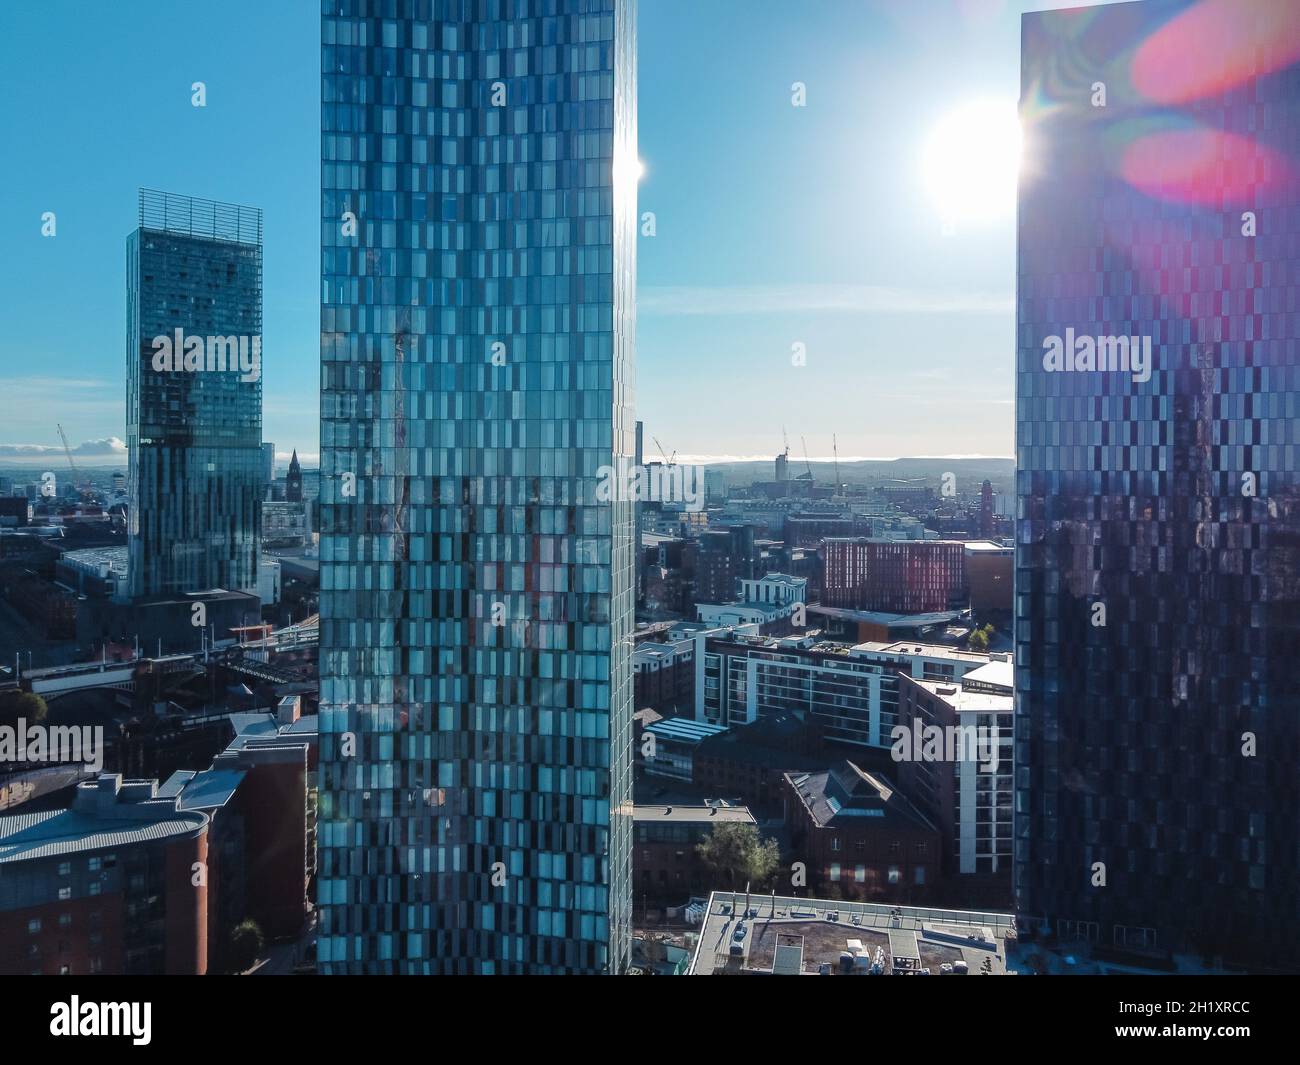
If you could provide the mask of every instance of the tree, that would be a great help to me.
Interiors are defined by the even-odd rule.
[[[24,719],[29,726],[43,722],[48,710],[46,702],[41,696],[17,689],[10,689],[0,693],[0,725],[15,727],[20,718]]]
[[[992,640],[996,633],[995,627],[991,624],[986,625],[973,631],[968,639],[968,646],[970,650],[979,653],[987,653]]]
[[[255,920],[247,918],[235,927],[230,936],[230,955],[233,968],[238,972],[243,972],[250,968],[262,954],[265,943],[263,933]]]
[[[731,890],[740,890],[747,882],[754,887],[763,886],[775,873],[779,860],[779,849],[776,840],[761,838],[756,825],[726,821],[713,825],[708,836],[697,845],[697,852],[707,868]]]

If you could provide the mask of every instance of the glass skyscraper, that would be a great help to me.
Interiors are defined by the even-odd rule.
[[[261,428],[262,218],[258,209],[141,189],[139,196],[139,227],[127,238],[127,396],[129,589],[132,598],[170,596],[213,589],[256,593],[260,537],[260,502],[263,489]]]
[[[636,192],[635,3],[631,0],[326,0],[322,10],[321,805],[319,827],[319,962],[322,973],[471,974],[620,972],[630,954],[632,502],[600,500],[601,471],[632,457]]]
[[[1016,763],[1015,878],[1018,913],[1031,932],[1150,953],[1186,952],[1257,966],[1295,968],[1300,943],[1300,363],[1300,8],[1291,0],[1243,0],[1236,4],[1148,1],[1024,16],[1021,114],[1026,140],[1019,213],[1017,355]]]

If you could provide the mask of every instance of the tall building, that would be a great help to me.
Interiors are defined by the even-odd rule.
[[[1300,468],[1295,417],[1300,401],[1295,234],[1300,228],[1300,8],[1291,0],[1245,0],[1233,5],[1151,0],[1023,17],[1022,114],[1028,152],[1019,205],[1017,385],[1016,750],[1015,888],[1019,915],[1036,932],[1117,947],[1173,951],[1294,969],[1300,952],[1300,671]]]
[[[285,501],[292,503],[301,503],[303,499],[303,475],[295,448],[292,453],[286,476],[285,489]]]
[[[262,444],[263,464],[263,473],[264,481],[269,485],[274,479],[275,453],[275,446],[273,442],[265,442]]]
[[[127,239],[128,336],[127,384],[129,588],[132,598],[183,594],[215,588],[253,593],[257,585],[262,468],[261,437],[262,217],[258,209],[141,189],[139,196],[139,227]]]
[[[323,15],[321,622],[320,969],[326,973],[617,973],[630,957],[633,516],[631,499],[600,500],[601,473],[634,458],[633,377],[637,157],[635,0],[512,0],[490,5],[453,0],[337,0]]]

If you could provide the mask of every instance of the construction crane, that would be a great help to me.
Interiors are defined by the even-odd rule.
[[[660,452],[661,456],[664,460],[664,464],[668,466],[673,465],[673,460],[675,460],[676,451],[674,450],[671,457],[666,455],[663,447],[656,437],[652,436],[653,441]]]
[[[806,443],[806,437],[801,435],[801,439],[804,449],[807,472],[806,476],[809,481],[813,481],[814,479],[813,473],[811,467],[809,455]]]
[[[68,462],[72,473],[72,481],[75,486],[79,473],[74,460],[67,436],[60,423],[56,423],[56,427],[63,444]],[[83,496],[90,493],[90,484],[87,479],[83,484],[77,486]]]
[[[838,462],[838,457],[837,438],[833,433],[833,448],[835,475],[835,495],[838,496],[842,494],[843,485],[840,478],[840,470]]]

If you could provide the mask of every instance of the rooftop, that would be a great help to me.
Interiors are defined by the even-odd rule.
[[[988,654],[964,650],[947,645],[924,643],[917,641],[894,641],[892,642],[868,642],[854,646],[853,652],[868,655],[876,654],[922,657],[964,662],[983,666],[991,660]]]
[[[108,563],[113,569],[126,573],[128,565],[128,548],[124,546],[99,546],[65,551],[61,556],[63,560],[83,566],[97,568],[100,563]]]
[[[683,742],[696,742],[727,732],[727,727],[684,717],[675,717],[658,720],[646,726],[645,730],[662,739]]]
[[[946,625],[962,617],[962,611],[933,612],[918,614],[902,614],[878,611],[870,611],[831,607],[813,604],[807,607],[808,613],[816,613],[824,616],[896,628],[926,628],[938,625]]]
[[[229,716],[237,734],[226,748],[226,752],[235,752],[250,747],[264,747],[281,745],[294,746],[315,740],[318,734],[319,717],[314,714],[305,715],[290,724],[279,724],[273,713],[238,713]]]
[[[46,810],[0,816],[0,864],[48,858],[70,854],[113,849],[147,842],[196,834],[205,828],[209,820],[203,813],[180,810],[176,797],[158,796],[153,781],[124,780],[117,774],[102,774],[95,780],[79,784],[72,808]]]
[[[968,541],[965,545],[967,552],[1014,555],[1014,548],[992,541]]]
[[[963,541],[933,537],[928,537],[924,539],[901,539],[893,537],[878,537],[851,536],[847,537],[824,537],[824,543],[855,543],[888,544],[902,546],[950,546],[954,545],[963,546]]]
[[[720,614],[733,613],[738,616],[760,614],[768,620],[780,620],[791,612],[791,604],[777,604],[752,601],[734,601],[723,604],[699,603],[696,608],[702,616],[706,611]]]
[[[199,238],[260,245],[262,241],[262,212],[258,208],[142,188],[139,192],[139,225],[141,229]]]
[[[932,830],[934,826],[899,792],[882,776],[866,772],[849,760],[843,759],[827,771],[784,774],[814,820],[821,827],[852,824],[856,827],[867,827],[867,819],[876,818],[880,825],[909,821],[922,828]]]
[[[960,682],[931,681],[908,678],[911,682],[925,689],[941,699],[955,711],[961,713],[1012,713],[1014,700],[1010,693],[1005,694],[967,691]]]
[[[784,584],[792,587],[799,586],[805,586],[807,583],[807,579],[803,577],[797,577],[790,575],[773,572],[757,579],[759,583],[778,584]]]
[[[634,822],[664,822],[697,823],[735,822],[747,824],[758,824],[748,807],[717,804],[663,806],[634,805]]]
[[[1008,695],[1014,690],[1014,661],[1008,656],[992,657],[988,663],[966,673],[962,679],[964,685],[977,684],[985,684],[1005,689]]]
[[[993,975],[1007,975],[1008,933],[1015,944],[1011,914],[882,905],[757,894],[749,896],[747,916],[744,892],[714,892],[710,898],[688,975],[741,974],[772,974],[779,939],[787,947],[795,937],[801,940],[800,975],[839,974],[843,955],[851,950],[874,961],[877,949],[883,951],[884,973],[893,971],[895,958],[919,958],[919,967],[939,975],[942,965],[963,962],[969,973],[978,974],[987,962]],[[859,965],[857,973],[871,971]]]
[[[690,639],[682,639],[670,642],[660,642],[644,641],[635,645],[632,655],[634,662],[639,658],[643,661],[654,660],[661,660],[670,661],[680,655],[694,652],[694,642]]]
[[[197,774],[185,784],[180,794],[180,809],[185,810],[213,810],[224,806],[233,796],[246,774],[244,770],[210,769]]]

